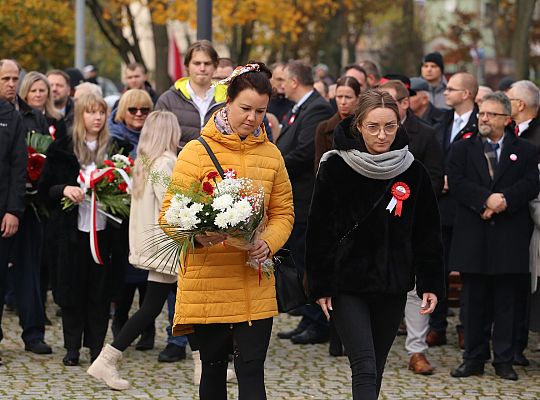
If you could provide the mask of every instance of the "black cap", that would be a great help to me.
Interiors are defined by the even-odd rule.
[[[422,63],[430,62],[434,63],[440,67],[442,73],[444,73],[444,63],[443,56],[438,52],[434,52],[428,54],[423,57]]]
[[[502,91],[504,92],[510,89],[511,85],[517,81],[513,78],[509,76],[505,76],[507,77],[502,78],[498,85],[497,89],[498,91]]]
[[[69,83],[71,88],[74,88],[85,81],[84,77],[81,71],[77,68],[71,67],[73,68],[67,68],[63,71],[68,74],[70,79],[69,78]]]

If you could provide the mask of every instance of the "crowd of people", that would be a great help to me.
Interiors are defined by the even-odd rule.
[[[420,61],[419,76],[409,77],[396,73],[383,74],[372,60],[347,65],[335,82],[323,63],[313,67],[300,59],[272,64],[252,62],[237,70],[233,60],[220,57],[209,41],[195,41],[185,53],[186,75],[159,96],[152,88],[142,64],[128,64],[122,73],[125,88],[120,97],[104,98],[101,87],[75,69],[25,72],[15,60],[0,59],[0,323],[4,307],[18,313],[25,350],[44,355],[53,353],[44,336],[49,322],[45,305],[50,292],[62,319],[66,366],[79,366],[81,347],[89,348],[91,365],[87,373],[117,390],[128,389],[131,383],[121,377],[118,364],[125,349],[138,338],[135,348],[142,351],[155,347],[155,319],[167,304],[167,345],[158,355],[160,363],[184,360],[188,343],[194,363],[193,378],[202,399],[227,399],[226,380],[238,381],[240,399],[265,399],[264,366],[274,317],[278,315],[274,278],[261,280],[257,270],[246,266],[247,257],[262,262],[286,247],[303,276],[309,303],[289,312],[300,319],[294,330],[278,332],[277,337],[297,345],[328,343],[330,357],[349,357],[354,399],[376,399],[379,394],[387,355],[398,331],[403,328],[411,373],[429,375],[435,372],[427,357],[429,347],[447,345],[449,273],[459,271],[462,284],[457,333],[464,361],[449,373],[458,379],[481,374],[490,359],[499,378],[518,380],[514,365],[529,366],[525,353],[530,331],[540,332],[538,281],[540,270],[539,164],[540,160],[540,90],[532,81],[504,79],[496,90],[479,85],[474,75],[462,71],[446,77],[443,55],[435,51]],[[211,233],[198,235],[182,270],[171,258],[156,259],[160,246],[147,246],[171,204],[172,192],[148,178],[151,168],[164,172],[175,186],[187,188],[217,169],[234,169],[240,176],[263,182],[267,223],[247,250],[228,245],[226,235]],[[100,164],[118,152],[133,159],[130,214],[120,224],[103,213],[94,214],[85,194],[89,180]],[[28,180],[28,139],[35,134],[52,138],[38,182]],[[139,309],[129,317],[137,291]],[[113,343],[104,343],[110,323]],[[66,210],[65,199],[76,205]]]

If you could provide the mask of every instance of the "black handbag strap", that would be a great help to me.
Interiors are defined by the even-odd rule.
[[[204,146],[213,163],[222,179],[224,179],[225,178],[224,171],[218,160],[208,144],[202,136],[199,136],[197,140]]]
[[[394,179],[387,184],[386,188],[382,194],[367,213],[359,220],[358,220],[352,228],[344,235],[341,238],[338,242],[338,246],[353,232],[358,228],[360,224],[364,222],[371,213],[379,204],[385,196],[390,187],[394,181]]]

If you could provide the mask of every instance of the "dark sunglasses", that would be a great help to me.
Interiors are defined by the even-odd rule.
[[[146,115],[149,114],[150,110],[150,108],[148,107],[140,107],[142,108],[134,107],[130,107],[127,109],[130,114],[135,115],[140,111],[142,115]]]

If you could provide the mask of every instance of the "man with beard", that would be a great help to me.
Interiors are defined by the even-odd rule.
[[[490,359],[489,341],[491,335],[493,350],[493,365],[498,376],[504,379],[517,380],[518,376],[512,366],[516,347],[516,331],[514,323],[519,306],[519,291],[529,279],[529,245],[532,229],[528,203],[537,196],[539,189],[536,148],[518,137],[510,130],[505,129],[511,122],[511,104],[507,96],[501,92],[485,95],[478,114],[479,135],[453,144],[450,162],[449,185],[458,204],[449,261],[461,275],[463,283],[462,301],[467,310],[465,317],[465,348],[462,364],[451,372],[452,377],[465,377],[484,374],[484,363]]]
[[[59,70],[51,70],[46,74],[50,84],[55,108],[62,114],[67,131],[70,129],[73,123],[74,113],[74,103],[70,96],[71,90],[69,75],[63,71]]]

